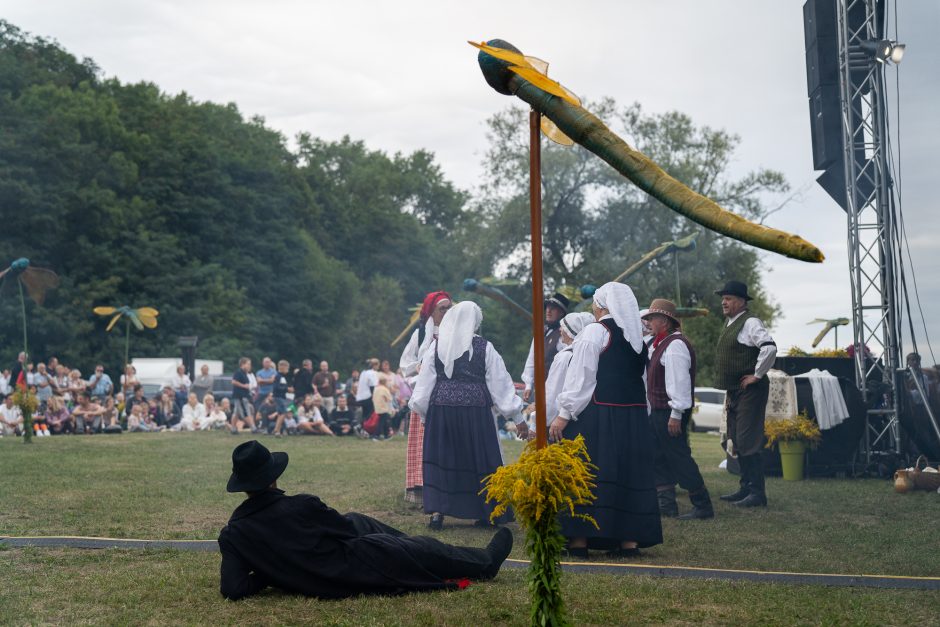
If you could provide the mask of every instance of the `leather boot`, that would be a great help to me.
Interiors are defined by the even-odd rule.
[[[674,517],[678,516],[678,506],[676,500],[676,494],[675,487],[669,487],[664,489],[657,489],[657,494],[660,514],[664,517]]]
[[[761,454],[757,454],[746,456],[748,472],[749,494],[742,499],[732,504],[739,507],[765,507],[767,504]]]
[[[693,510],[678,517],[678,520],[710,519],[714,517],[714,513],[712,504],[708,490],[704,486],[697,491],[689,493],[689,498],[693,506]]]
[[[738,461],[740,472],[739,488],[736,492],[719,496],[720,500],[728,502],[735,502],[744,498],[750,494],[747,469],[747,458],[743,456],[739,456]]]

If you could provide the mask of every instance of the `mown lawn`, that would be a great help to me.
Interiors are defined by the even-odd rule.
[[[522,570],[504,570],[494,582],[472,586],[467,592],[321,602],[273,593],[237,604],[223,602],[218,594],[218,554],[185,552],[6,548],[0,552],[0,623],[210,623],[423,624],[523,624],[526,617],[526,591]],[[44,438],[27,447],[17,438],[0,438],[0,535],[71,535],[172,539],[214,539],[241,497],[224,492],[233,446],[244,439],[223,433],[196,433]],[[888,481],[827,479],[793,483],[771,478],[767,484],[772,506],[764,511],[740,511],[720,503],[714,521],[664,522],[665,545],[648,550],[641,563],[813,572],[940,576],[940,542],[937,535],[940,499],[932,493],[894,494]],[[842,589],[568,573],[564,581],[572,618],[579,624],[666,623],[743,624],[747,623],[932,624],[940,623],[940,592]],[[362,511],[411,533],[425,533],[425,516],[402,503],[405,439],[382,442],[304,437],[263,440],[271,449],[288,451],[292,460],[280,483],[289,492],[312,492],[340,511]],[[713,495],[735,487],[737,479],[716,468],[721,456],[715,436],[694,434],[693,447]],[[482,546],[490,534],[457,520],[438,535],[445,541]],[[519,454],[520,444],[505,446],[509,460]],[[520,533],[518,537],[513,557],[524,558]]]

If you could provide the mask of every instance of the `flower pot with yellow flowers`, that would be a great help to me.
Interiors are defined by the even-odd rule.
[[[808,448],[815,448],[821,440],[821,432],[816,422],[808,417],[805,410],[799,414],[790,418],[780,420],[766,421],[765,426],[766,448],[772,448],[776,443],[780,456],[784,480],[797,481],[804,479],[805,455]]]

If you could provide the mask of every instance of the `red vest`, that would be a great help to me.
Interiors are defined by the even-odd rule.
[[[673,333],[662,340],[652,354],[647,370],[647,396],[651,409],[670,409],[668,402],[669,398],[666,391],[665,380],[665,367],[661,362],[662,356],[668,345],[677,340],[685,343],[691,358],[690,376],[692,389],[690,394],[694,400],[694,394],[696,367],[696,357],[694,349],[686,337],[680,333]]]

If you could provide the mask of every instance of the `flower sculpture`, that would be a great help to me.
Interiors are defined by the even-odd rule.
[[[41,306],[44,302],[47,291],[58,287],[60,280],[57,274],[50,270],[32,266],[28,258],[18,258],[12,262],[10,266],[0,272],[0,286],[9,277],[15,278],[18,284],[21,307],[23,328],[23,351],[28,353],[27,340],[26,307],[23,289],[25,286],[26,292],[35,303]]]
[[[484,480],[487,503],[495,500],[496,504],[490,520],[496,520],[512,506],[519,523],[526,533],[526,551],[531,560],[528,576],[529,589],[532,596],[530,625],[567,625],[560,585],[560,559],[565,540],[561,534],[558,516],[562,511],[596,524],[592,517],[575,512],[575,507],[593,502],[594,475],[583,437],[579,435],[576,439],[563,441],[538,449],[535,441],[529,441],[517,462],[500,468]]]
[[[113,316],[106,329],[109,333],[120,318],[125,317],[126,324],[125,343],[125,355],[124,364],[128,365],[130,328],[132,324],[137,330],[142,330],[146,327],[152,329],[157,327],[157,317],[159,313],[156,309],[149,307],[145,307],[134,309],[128,306],[116,307],[101,306],[93,308],[94,313],[101,316]]]

